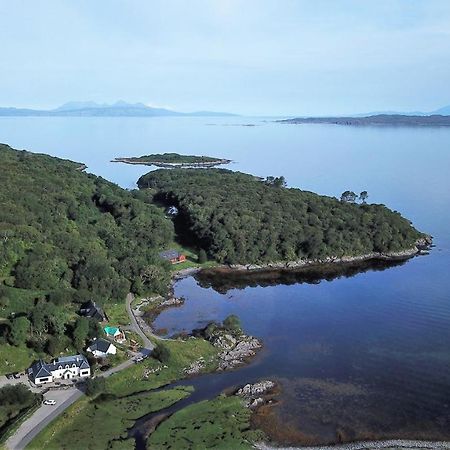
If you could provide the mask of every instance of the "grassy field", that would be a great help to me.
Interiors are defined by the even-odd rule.
[[[203,450],[209,448],[229,450],[249,449],[253,448],[251,443],[263,437],[261,433],[249,429],[251,411],[244,407],[241,398],[220,396],[215,399],[194,404],[178,411],[165,421],[151,434],[147,444],[148,450],[165,450],[169,448],[173,450]]]
[[[39,434],[26,449],[66,450],[83,449],[101,450],[113,448],[117,449],[129,449],[134,448],[134,442],[127,439],[127,429],[132,426],[135,420],[147,414],[165,408],[190,395],[192,388],[183,388],[153,392],[117,399],[100,397],[94,400],[84,397],[73,405]]]
[[[28,348],[24,345],[19,347],[12,346],[8,344],[0,344],[0,375],[18,371],[23,371],[29,367],[34,360],[38,358],[38,356],[33,350]]]
[[[170,249],[174,249],[186,255],[187,259],[184,263],[173,264],[170,269],[174,272],[185,269],[190,268],[209,268],[217,266],[218,264],[216,261],[212,260],[207,261],[201,264],[198,261],[198,256],[195,250],[187,247],[182,246],[177,243],[173,243],[170,247]]]
[[[217,349],[213,347],[210,343],[202,339],[197,339],[191,338],[186,341],[179,340],[173,341],[164,341],[164,345],[168,347],[170,351],[170,360],[165,364],[168,368],[163,368],[145,378],[144,373],[149,370],[154,370],[164,366],[159,361],[149,358],[142,363],[133,366],[108,378],[107,383],[108,391],[113,394],[122,396],[125,395],[156,388],[184,377],[183,370],[193,362],[201,357],[210,362],[205,368],[205,371],[212,371],[216,366]]]
[[[108,321],[112,326],[123,325],[129,325],[130,321],[126,308],[125,300],[120,303],[108,304],[104,305],[104,310],[109,320]]]

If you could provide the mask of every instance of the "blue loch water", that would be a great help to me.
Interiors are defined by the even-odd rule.
[[[265,347],[252,364],[233,373],[215,376],[226,385],[270,377],[278,380],[282,389],[278,397],[279,404],[266,415],[256,419],[273,438],[289,443],[313,443],[390,437],[450,440],[450,128],[352,127],[328,125],[282,125],[269,118],[231,118],[0,118],[0,140],[16,148],[24,148],[86,163],[91,171],[127,188],[133,188],[138,177],[150,169],[144,166],[131,166],[108,162],[116,156],[132,156],[167,151],[218,156],[234,160],[230,168],[262,176],[285,175],[289,185],[323,194],[338,196],[346,189],[369,192],[369,201],[386,204],[410,219],[417,228],[434,236],[435,246],[430,253],[390,267],[377,265],[330,276],[321,281],[300,275],[284,277],[274,274],[260,279],[246,280],[223,276],[210,279],[189,277],[176,283],[175,293],[186,298],[185,306],[165,310],[154,323],[169,334],[200,327],[213,320],[220,321],[232,312],[240,317],[246,331],[262,339]]]

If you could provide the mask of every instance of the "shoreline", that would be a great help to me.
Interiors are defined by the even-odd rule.
[[[275,270],[295,271],[303,268],[320,267],[334,264],[341,265],[366,262],[371,260],[386,261],[400,261],[409,259],[415,256],[420,256],[429,250],[432,245],[432,236],[427,236],[418,240],[414,247],[397,252],[383,253],[375,252],[363,255],[355,256],[329,257],[322,259],[289,261],[283,262],[274,262],[262,264],[238,264],[222,265],[206,269],[205,270],[221,272],[253,273]]]
[[[433,450],[450,449],[450,442],[446,441],[428,441],[418,440],[396,439],[391,440],[367,441],[351,442],[344,444],[309,446],[295,446],[283,447],[271,445],[264,443],[256,443],[255,446],[258,450],[364,450],[393,449],[418,449],[423,450],[428,449]]]
[[[115,163],[121,163],[133,165],[140,165],[153,166],[163,168],[207,168],[214,167],[219,165],[223,165],[230,164],[233,160],[220,159],[208,162],[179,163],[175,163],[154,161],[141,161],[135,158],[131,157],[130,158],[124,157],[119,157],[109,161]]]

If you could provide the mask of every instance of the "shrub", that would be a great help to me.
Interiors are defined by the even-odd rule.
[[[152,353],[152,357],[158,360],[162,363],[166,363],[169,361],[170,357],[170,352],[169,348],[165,345],[161,343],[158,343],[156,347],[154,349]]]
[[[228,330],[235,333],[241,333],[242,331],[242,326],[239,317],[235,315],[229,315],[223,322],[223,327]]]
[[[100,394],[105,393],[106,389],[106,383],[104,378],[102,377],[98,377],[94,378],[91,378],[87,380],[86,385],[86,395],[90,396],[91,397],[96,396]]]

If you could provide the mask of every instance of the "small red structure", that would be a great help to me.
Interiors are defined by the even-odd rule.
[[[160,253],[160,257],[171,262],[171,264],[175,264],[180,263],[186,261],[186,256],[183,254],[175,250],[169,250]]]

